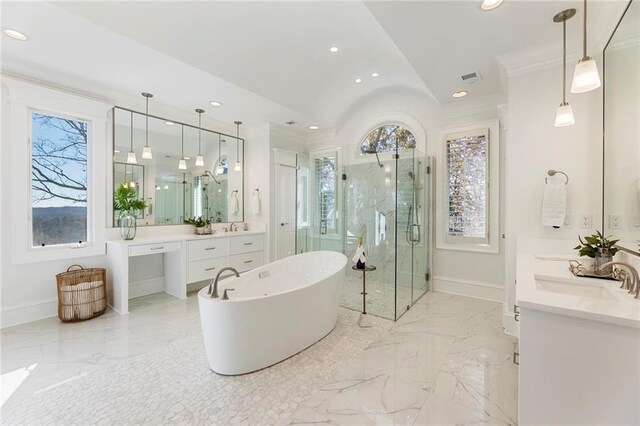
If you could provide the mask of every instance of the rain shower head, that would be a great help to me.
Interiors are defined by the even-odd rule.
[[[215,177],[209,170],[205,170],[202,175],[202,177],[211,177],[214,181],[216,184],[220,185],[220,183]]]
[[[383,166],[380,161],[376,147],[374,144],[369,143],[363,152],[367,154],[375,154],[379,167],[382,168]]]

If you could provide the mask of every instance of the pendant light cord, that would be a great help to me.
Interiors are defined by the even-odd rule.
[[[236,146],[237,148],[236,157],[236,161],[239,162],[239,128],[240,122],[236,122],[237,130]]]
[[[146,98],[146,132],[145,147],[148,147],[148,117],[149,119],[148,111],[148,107],[149,97],[146,96],[145,98]]]
[[[566,104],[566,20],[564,20],[563,23],[563,105]]]
[[[131,112],[131,126],[130,124],[131,129],[130,152],[133,152],[133,145],[134,129],[133,124],[134,126],[133,112]]]
[[[199,138],[198,140],[199,142],[199,146],[198,155],[201,155],[201,113],[202,112],[198,111],[199,119],[199,124],[198,128],[199,132],[198,134]]]
[[[587,0],[584,0],[584,6],[583,27],[583,60],[586,60],[587,56]]]
[[[181,125],[181,159],[184,160],[184,125]]]

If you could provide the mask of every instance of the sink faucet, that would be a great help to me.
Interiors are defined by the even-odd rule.
[[[626,263],[613,261],[612,262],[608,262],[600,266],[601,270],[608,266],[615,265],[623,266],[631,272],[632,276],[632,282],[631,287],[628,293],[635,293],[635,299],[640,299],[640,278],[637,270],[631,265]]]
[[[239,228],[237,224],[232,222],[230,225],[230,232],[234,232],[238,231]]]
[[[234,272],[237,278],[241,275],[239,273],[235,268],[231,267],[224,267],[219,271],[214,280],[212,280],[209,286],[208,292],[211,296],[211,298],[217,298],[219,297],[218,290],[218,282],[220,277],[223,272],[229,270]]]

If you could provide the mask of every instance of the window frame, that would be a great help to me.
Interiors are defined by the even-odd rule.
[[[444,162],[445,176],[444,183],[446,186],[444,203],[446,211],[445,224],[445,238],[447,243],[458,243],[477,244],[484,245],[489,244],[491,208],[490,202],[491,198],[490,174],[491,166],[491,133],[489,128],[485,127],[470,130],[464,132],[448,133],[443,140],[444,145]],[[450,170],[449,166],[448,147],[449,142],[461,139],[467,137],[474,137],[478,138],[484,136],[486,140],[485,171],[485,210],[484,214],[485,228],[484,236],[480,237],[472,237],[451,235],[449,231],[450,225],[450,205],[449,188]]]
[[[411,149],[416,150],[418,146],[418,139],[416,135],[410,127],[402,123],[398,122],[389,121],[382,124],[377,125],[366,132],[360,139],[357,146],[358,156],[361,157],[365,157],[369,154],[362,152],[362,146],[365,139],[374,131],[380,128],[391,126],[398,127],[402,128],[409,132],[413,137],[414,141],[414,146],[411,148],[400,148],[396,143],[396,149],[391,151],[378,151],[378,155],[382,156],[386,154],[387,156],[391,155],[392,156],[397,153],[401,152],[405,152],[411,150]]]
[[[3,130],[3,140],[12,141],[5,146],[3,153],[11,160],[4,188],[12,188],[7,195],[12,226],[8,232],[11,247],[10,262],[15,265],[66,260],[78,260],[91,256],[97,256],[106,254],[107,201],[108,185],[107,179],[113,179],[110,171],[111,157],[108,146],[110,131],[109,121],[112,105],[97,99],[79,94],[74,94],[42,84],[24,81],[16,78],[8,77],[3,80],[6,90],[2,92],[3,106],[3,114],[7,113],[7,125]],[[92,142],[87,147],[87,186],[88,190],[87,205],[87,234],[92,242],[79,245],[56,245],[32,248],[31,193],[31,111],[86,121],[90,125],[88,140]]]
[[[29,251],[50,251],[59,249],[83,247],[93,247],[95,236],[95,226],[93,226],[94,209],[93,194],[94,189],[91,177],[93,171],[92,156],[93,151],[92,147],[93,143],[93,120],[83,118],[73,115],[61,113],[35,108],[28,108],[29,120],[28,138],[29,142],[28,153],[29,165],[28,216],[28,227],[27,234]],[[87,181],[86,188],[87,195],[86,206],[86,225],[87,229],[86,242],[81,244],[75,243],[70,243],[40,246],[33,245],[33,180],[31,171],[33,166],[33,114],[45,115],[46,116],[83,122],[87,124],[87,139],[86,156],[87,160],[85,173]]]
[[[310,221],[312,225],[312,227],[317,229],[320,235],[333,236],[337,236],[339,232],[339,227],[338,200],[339,194],[338,192],[339,158],[337,150],[326,150],[322,151],[316,152],[310,155],[314,162],[314,172],[315,178],[313,181],[314,190],[317,206],[318,215]],[[333,215],[333,227],[327,227],[326,233],[322,234],[322,229],[320,221],[320,190],[318,186],[319,180],[319,176],[317,176],[317,171],[316,162],[321,159],[331,157],[335,158],[334,180],[333,184],[335,197]]]
[[[436,210],[436,249],[498,254],[500,250],[500,179],[500,128],[498,119],[458,126],[441,128],[439,141],[437,147],[437,161],[441,166],[436,165],[437,181],[435,195],[440,205]],[[447,238],[449,218],[448,191],[448,171],[446,155],[446,143],[448,135],[469,134],[480,129],[487,129],[488,134],[487,163],[488,167],[486,184],[488,188],[486,207],[487,221],[487,238],[482,242],[480,238],[468,237],[459,237]]]

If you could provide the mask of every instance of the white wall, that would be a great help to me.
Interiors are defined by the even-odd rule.
[[[568,93],[568,101],[572,105],[576,123],[570,127],[554,128],[555,111],[562,99],[561,63],[529,72],[524,72],[509,76],[508,113],[508,138],[506,146],[506,253],[505,277],[507,286],[505,321],[511,321],[512,317],[510,311],[515,299],[515,270],[516,240],[520,237],[533,237],[551,239],[577,239],[577,235],[591,234],[601,225],[602,149],[602,89],[578,95]],[[541,226],[540,216],[544,180],[549,169],[561,170],[568,174],[570,181],[568,188],[568,213],[572,225],[556,229]],[[591,228],[586,229],[578,227],[578,216],[591,215],[593,219]],[[572,72],[568,70],[567,86],[569,86]],[[601,66],[601,55],[595,58]]]

